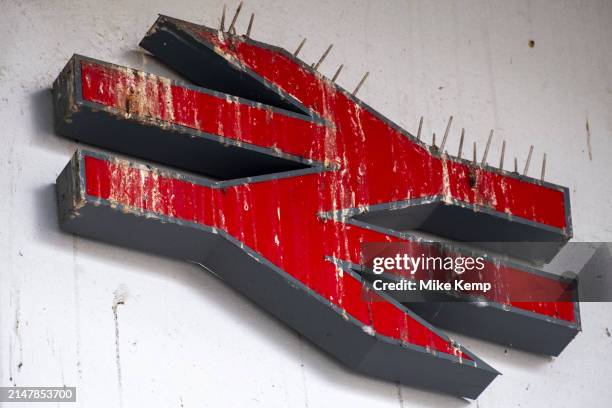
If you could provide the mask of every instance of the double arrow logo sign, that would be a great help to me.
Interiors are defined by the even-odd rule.
[[[509,283],[519,279],[545,289],[559,287],[559,278],[484,255],[495,276],[489,296],[476,302],[402,304],[385,292],[375,291],[359,270],[363,242],[384,242],[428,245],[404,231],[417,228],[456,241],[543,241],[555,243],[542,257],[549,258],[572,236],[568,189],[450,157],[429,147],[283,49],[161,15],[140,45],[189,80],[189,84],[74,55],[53,85],[56,128],[61,135],[114,152],[79,149],[57,180],[60,223],[65,231],[133,248],[201,263],[233,287],[348,366],[369,375],[475,399],[499,373],[445,335],[435,325],[539,353],[557,355],[580,330],[577,302],[512,301],[507,294]]]

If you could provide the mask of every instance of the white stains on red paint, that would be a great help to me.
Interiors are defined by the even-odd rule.
[[[92,70],[104,84],[102,93],[86,73],[84,98],[121,110],[128,116],[142,116],[160,121],[159,126],[178,125],[218,135],[237,144],[249,143],[335,166],[337,170],[311,175],[218,189],[181,180],[172,175],[118,161],[110,165],[108,192],[104,198],[123,206],[198,223],[224,231],[307,285],[319,294],[342,308],[343,313],[361,322],[365,330],[451,354],[461,354],[447,342],[407,315],[404,310],[372,294],[368,299],[363,299],[363,284],[348,274],[338,273],[336,267],[325,261],[325,256],[332,256],[359,264],[360,243],[366,241],[392,241],[396,238],[343,223],[352,208],[442,194],[448,202],[458,200],[529,215],[546,189],[537,186],[527,189],[533,194],[502,202],[496,197],[502,176],[476,169],[476,183],[470,186],[467,173],[474,170],[462,164],[434,157],[371,112],[355,103],[352,99],[283,55],[246,45],[233,38],[203,36],[212,43],[221,55],[237,60],[263,77],[274,82],[287,93],[303,103],[333,125],[326,126],[289,116],[270,107],[243,104],[231,97],[223,98],[163,81],[156,77],[118,69]],[[333,211],[333,218],[328,221],[319,219],[316,213]],[[511,190],[504,184],[504,192],[521,190],[522,184],[508,180],[517,190]],[[273,70],[263,62],[276,58]],[[564,221],[564,210],[552,222]],[[529,212],[517,205],[517,201],[531,208]]]
[[[367,334],[371,336],[375,336],[376,334],[376,333],[373,327],[368,325],[366,326],[362,326],[362,330]]]
[[[146,118],[158,119],[170,122],[174,121],[173,97],[170,80],[140,71],[118,67],[113,68],[100,66],[83,60],[81,68],[84,80],[83,89],[83,94],[90,100],[117,108],[126,117],[136,116]]]
[[[448,163],[446,153],[442,157],[442,168],[443,172],[442,187],[442,200],[444,203],[451,204],[452,202],[452,196],[450,186],[450,182],[448,168]]]

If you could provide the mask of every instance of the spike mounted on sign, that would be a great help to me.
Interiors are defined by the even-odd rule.
[[[512,254],[535,262],[551,258],[572,235],[567,188],[475,164],[434,151],[355,97],[367,74],[350,93],[296,58],[303,41],[294,53],[241,36],[224,36],[217,30],[160,15],[140,45],[189,80],[189,84],[75,55],[54,83],[55,122],[58,134],[133,157],[128,159],[107,152],[79,149],[57,180],[61,228],[72,233],[203,264],[229,284],[350,367],[376,377],[475,399],[499,373],[439,330],[434,324],[544,354],[557,355],[580,329],[577,305],[572,302],[503,302],[505,274],[519,273],[546,286],[558,285],[558,281],[533,269],[516,270],[502,264],[496,295],[483,303],[452,303],[442,308],[431,303],[403,304],[385,292],[378,292],[352,265],[359,265],[362,242],[412,242],[404,230],[416,228],[459,241],[546,241],[554,244],[543,254],[520,250]]]

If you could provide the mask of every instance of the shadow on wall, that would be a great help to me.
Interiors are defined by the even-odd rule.
[[[42,89],[30,95],[31,120],[34,125],[34,137],[37,147],[41,147],[46,150],[56,153],[65,154],[67,153],[71,155],[75,148],[75,143],[68,140],[59,138],[54,132],[53,103],[51,88],[46,89]]]

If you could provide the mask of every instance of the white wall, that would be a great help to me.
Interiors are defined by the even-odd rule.
[[[66,235],[58,231],[53,182],[75,149],[75,144],[53,134],[50,85],[73,52],[160,73],[167,72],[139,50],[137,44],[159,13],[217,26],[222,7],[222,0],[160,1],[20,1],[0,0],[0,385],[65,385],[78,387],[78,407],[310,406],[393,407],[401,406],[462,407],[468,402],[358,376],[348,371],[198,267]],[[468,140],[483,146],[491,126],[497,131],[491,155],[498,158],[502,138],[507,140],[507,158],[518,156],[521,167],[531,143],[536,146],[530,174],[538,174],[542,152],[548,152],[547,180],[570,186],[576,240],[612,240],[612,185],[610,181],[612,145],[612,1],[508,1],[504,0],[424,1],[322,1],[248,1],[238,25],[244,31],[251,10],[256,13],[253,37],[294,50],[303,35],[309,39],[301,55],[308,61],[316,60],[330,42],[336,45],[321,70],[331,75],[340,62],[346,65],[339,82],[351,89],[366,70],[373,72],[359,95],[369,104],[411,131],[424,114],[426,133],[441,132],[449,115],[454,115],[456,127],[466,127]],[[457,335],[465,345],[503,373],[473,405],[483,407],[610,406],[612,358],[612,304],[582,304],[583,330],[558,359],[539,357]],[[588,152],[587,120],[590,127],[591,159]],[[455,149],[458,137],[455,133],[448,149]],[[126,301],[113,309],[120,296]]]

